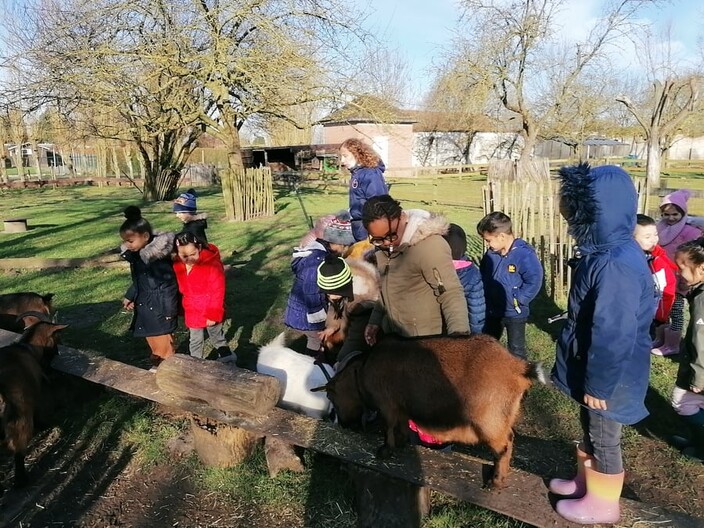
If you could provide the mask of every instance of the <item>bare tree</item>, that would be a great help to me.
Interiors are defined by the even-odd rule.
[[[575,85],[594,63],[603,57],[609,45],[632,25],[639,8],[645,2],[637,0],[621,0],[608,2],[603,14],[582,39],[571,45],[561,45],[556,35],[557,17],[566,4],[563,0],[520,0],[503,1],[481,0],[462,0],[464,45],[459,48],[458,58],[468,70],[484,72],[505,109],[519,116],[522,126],[521,133],[525,142],[518,173],[520,178],[523,164],[529,159],[540,132],[547,124],[553,122],[563,106],[571,99]]]
[[[629,94],[621,94],[616,98],[635,118],[643,130],[647,151],[646,172],[648,181],[652,186],[659,187],[662,157],[670,147],[675,135],[688,118],[701,106],[699,96],[703,79],[700,68],[682,61],[673,54],[672,39],[668,30],[657,40],[648,32],[642,33],[643,37],[635,42],[642,53],[639,54],[648,87],[643,89],[635,101]]]

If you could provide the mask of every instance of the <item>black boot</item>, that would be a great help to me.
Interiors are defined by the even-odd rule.
[[[228,346],[223,346],[216,349],[217,358],[216,360],[222,363],[236,362],[237,356],[231,352]]]

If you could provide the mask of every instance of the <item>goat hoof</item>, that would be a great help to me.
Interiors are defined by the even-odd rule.
[[[392,454],[392,450],[389,446],[385,445],[383,445],[377,450],[376,457],[376,458],[381,459],[387,459],[391,458]]]

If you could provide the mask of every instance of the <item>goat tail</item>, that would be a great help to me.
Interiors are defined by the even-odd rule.
[[[524,374],[526,377],[532,381],[536,381],[542,384],[547,384],[547,378],[542,362],[527,362],[526,370]]]

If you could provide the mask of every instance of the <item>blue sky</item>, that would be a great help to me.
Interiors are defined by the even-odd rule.
[[[450,47],[459,11],[456,0],[356,0],[357,4],[372,13],[365,25],[391,47],[399,50],[407,59],[411,68],[416,95],[426,89],[431,78],[432,63],[440,59],[442,49]],[[695,55],[698,36],[703,35],[704,3],[700,0],[672,0],[664,3],[659,7],[651,6],[642,11],[642,17],[654,23],[656,27],[671,26],[673,39],[685,53]],[[560,19],[566,37],[579,31],[585,22],[596,17],[604,0],[568,0]]]

